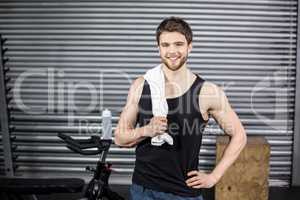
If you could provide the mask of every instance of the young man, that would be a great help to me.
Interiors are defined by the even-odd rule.
[[[223,90],[213,83],[204,80],[199,76],[193,73],[187,66],[187,59],[192,47],[192,32],[189,25],[183,20],[175,17],[164,19],[157,29],[156,35],[165,81],[165,93],[169,109],[167,117],[153,117],[149,85],[142,76],[138,78],[131,84],[126,104],[121,114],[115,133],[115,143],[122,147],[131,147],[136,146],[136,160],[130,192],[132,200],[140,200],[145,199],[150,200],[161,199],[168,200],[175,199],[182,200],[187,199],[202,200],[201,188],[211,188],[217,183],[228,168],[236,159],[246,143],[246,135],[243,127],[238,117],[231,107]],[[226,134],[231,136],[230,142],[221,160],[211,173],[198,172],[199,155],[203,131],[208,121],[209,116],[213,117]],[[166,132],[170,133],[174,141],[173,145],[165,144],[158,146],[151,145],[151,138]],[[135,127],[138,122],[139,127]]]

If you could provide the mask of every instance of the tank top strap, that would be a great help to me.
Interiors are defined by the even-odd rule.
[[[201,78],[198,74],[194,73],[196,75],[196,79],[193,85],[190,90],[190,93],[191,91],[193,96],[197,96],[198,97],[200,93],[201,87],[202,89],[203,84],[205,81],[205,79]]]

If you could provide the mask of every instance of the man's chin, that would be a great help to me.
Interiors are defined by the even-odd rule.
[[[162,59],[162,60],[164,64],[168,69],[172,71],[176,71],[183,67],[186,61],[186,59],[179,60],[178,62],[173,64],[167,60]]]
[[[167,64],[169,63],[164,63],[167,68],[172,71],[176,71],[180,69],[183,65],[172,65],[174,66]]]
[[[177,66],[179,67],[170,67],[169,69],[173,71],[175,71],[179,70],[182,66]]]

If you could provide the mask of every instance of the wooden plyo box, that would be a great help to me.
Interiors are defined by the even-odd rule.
[[[224,175],[216,185],[215,188],[215,200],[268,200],[269,190],[268,186],[269,168],[270,150],[270,146],[265,138],[260,136],[247,136],[247,143],[245,147],[237,159],[230,168],[226,171]],[[229,142],[229,136],[218,136],[216,143],[217,152],[216,159],[216,163],[219,162]]]

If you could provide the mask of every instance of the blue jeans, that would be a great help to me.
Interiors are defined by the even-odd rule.
[[[130,200],[203,200],[203,198],[202,196],[194,197],[184,197],[175,195],[171,193],[167,193],[155,191],[133,183],[130,188],[130,196],[131,196]]]

